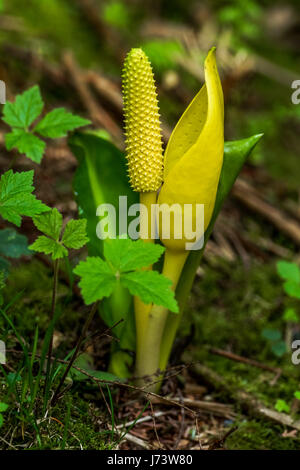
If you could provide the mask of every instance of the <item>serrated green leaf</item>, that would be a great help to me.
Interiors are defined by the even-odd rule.
[[[61,232],[63,223],[63,219],[61,213],[55,208],[45,213],[40,215],[33,218],[33,221],[38,230],[42,232],[43,234],[48,236],[52,238],[58,242]]]
[[[297,283],[292,281],[286,281],[283,286],[285,293],[291,297],[295,298],[300,299],[300,284]]]
[[[165,248],[158,244],[146,243],[143,240],[133,241],[129,239],[122,239],[108,239],[104,246],[104,255],[107,261],[110,262],[115,269],[121,272],[125,272],[147,267],[155,263],[161,256],[165,249]]]
[[[14,103],[8,102],[4,105],[3,112],[3,121],[12,127],[27,129],[35,120],[41,113],[43,108],[43,103],[39,88],[37,85],[22,93],[24,94],[17,95]]]
[[[79,283],[84,301],[88,305],[102,299],[104,297],[109,297],[112,293],[116,284],[116,278],[112,271],[105,261],[104,261],[99,257],[89,257],[84,261],[79,263],[74,270],[74,273],[81,277],[81,279]]]
[[[5,134],[5,141],[6,149],[9,151],[13,149],[22,138],[23,136],[27,134],[25,130],[16,128],[12,130],[12,132]]]
[[[84,246],[89,240],[86,234],[86,229],[87,223],[86,219],[82,219],[78,220],[72,220],[67,223],[65,230],[63,235],[62,242],[67,248],[78,249]]]
[[[49,255],[51,255],[53,260],[60,259],[68,255],[68,250],[60,243],[56,241],[45,236],[39,236],[33,244],[29,246],[29,249],[34,251],[43,253]]]
[[[10,228],[5,228],[7,229],[0,230],[0,253],[10,258],[18,258],[23,255],[31,255],[30,251],[28,249],[28,243],[27,239],[24,235],[18,234],[15,230]]]
[[[285,280],[290,281],[292,281],[296,283],[300,283],[300,271],[299,267],[296,263],[284,261],[278,261],[276,267],[277,265],[277,271],[280,277]]]
[[[44,154],[46,144],[36,136],[21,129],[14,129],[11,133],[6,134],[5,139],[6,146],[7,150],[12,150],[10,149],[15,148],[22,154],[24,154],[33,161],[37,163],[40,163]]]
[[[9,170],[1,176],[0,183],[0,215],[5,219],[20,227],[21,222],[21,216],[27,216],[32,217],[48,210],[49,208],[36,198],[32,193],[34,189],[33,184],[33,171],[24,172],[20,173]]]
[[[128,289],[132,295],[137,296],[146,304],[153,303],[156,305],[163,306],[167,308],[174,313],[178,312],[178,306],[173,292],[171,288],[172,283],[169,279],[155,271],[135,271],[137,272],[132,272],[121,275],[121,284]]]
[[[34,131],[45,137],[58,138],[66,136],[68,132],[80,127],[90,124],[90,121],[82,118],[71,113],[66,111],[64,108],[57,108],[47,114],[37,125],[34,130]]]

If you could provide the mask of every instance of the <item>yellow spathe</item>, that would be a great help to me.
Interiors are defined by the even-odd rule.
[[[213,212],[218,185],[223,162],[224,140],[224,105],[222,88],[217,68],[214,48],[208,53],[205,63],[205,84],[182,116],[174,130],[168,144],[165,155],[164,183],[158,198],[158,203],[171,205],[178,204],[183,208],[183,204],[204,204],[204,232],[208,226]],[[171,236],[169,240],[161,238],[167,249],[185,251],[187,241],[184,237],[180,240],[173,238],[171,230]]]

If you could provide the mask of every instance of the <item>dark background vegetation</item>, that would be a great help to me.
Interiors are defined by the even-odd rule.
[[[178,363],[197,360],[208,369],[185,369],[165,386],[165,392],[174,392],[193,400],[220,401],[230,409],[222,413],[200,414],[198,425],[175,409],[168,409],[168,414],[145,425],[137,425],[131,434],[143,438],[147,444],[167,448],[199,448],[197,433],[207,449],[233,426],[238,426],[226,440],[225,447],[231,449],[294,449],[300,447],[299,428],[258,415],[253,403],[259,399],[272,411],[283,411],[297,420],[300,402],[293,395],[300,388],[298,367],[291,365],[289,344],[280,352],[270,337],[278,335],[282,344],[289,328],[283,318],[285,308],[292,307],[299,312],[299,302],[285,297],[276,269],[276,261],[280,259],[299,261],[300,232],[299,185],[300,172],[299,159],[300,107],[291,103],[292,82],[300,78],[300,22],[298,1],[246,0],[242,1],[156,0],[1,0],[0,5],[0,78],[6,82],[8,100],[38,82],[48,110],[61,105],[90,119],[94,127],[103,129],[119,147],[123,148],[122,125],[121,70],[125,55],[131,47],[142,47],[151,60],[157,81],[165,142],[184,109],[203,83],[203,60],[210,47],[215,45],[225,98],[225,140],[240,139],[263,131],[264,137],[253,153],[222,212],[207,248],[203,265],[199,268],[187,314],[191,322],[185,322],[172,359]],[[24,288],[25,295],[16,305],[13,316],[22,334],[30,337],[37,322],[42,330],[45,326],[51,287],[51,273],[41,260],[28,260],[15,266],[5,292],[6,299]],[[76,215],[77,209],[72,193],[72,183],[76,162],[64,140],[49,145],[41,168],[21,156],[16,160],[15,169],[35,168],[37,192],[43,201],[60,209],[66,217]],[[103,448],[112,445],[107,431],[109,422],[99,390],[76,387],[69,399],[72,403],[77,400],[72,423],[69,448]],[[56,332],[57,344],[65,351],[74,342],[83,314],[81,305],[71,300],[70,288],[61,285],[61,303],[67,311]],[[114,390],[117,422],[131,421],[142,409],[138,401],[130,403],[131,397],[122,391]],[[282,370],[279,378],[274,372],[216,355],[210,348],[219,348]],[[93,356],[96,367],[105,369],[108,347],[102,342],[100,347],[92,343],[87,352]],[[0,130],[0,171],[7,170],[14,155],[5,151],[3,133],[8,130],[2,122]],[[33,226],[26,220],[21,229],[30,239],[34,238]],[[209,369],[217,372],[224,381],[221,385],[209,375]],[[300,331],[295,323],[287,333],[296,338]],[[50,436],[45,447],[53,448],[60,444]],[[122,448],[140,448],[125,439]],[[54,418],[64,421],[63,405]],[[4,433],[6,443],[12,431],[8,423]],[[254,402],[242,400],[241,392],[251,395]],[[281,410],[277,400],[283,400],[289,407]],[[47,428],[49,436],[59,431]],[[33,438],[29,434],[24,441],[26,445]]]

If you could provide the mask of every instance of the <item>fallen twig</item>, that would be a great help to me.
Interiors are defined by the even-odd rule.
[[[206,382],[217,389],[221,389],[227,393],[233,399],[240,404],[242,408],[246,410],[250,413],[261,418],[266,418],[276,422],[284,426],[287,426],[295,429],[300,430],[300,420],[297,421],[287,414],[275,411],[266,407],[266,406],[253,396],[243,390],[232,388],[230,387],[224,378],[208,367],[198,363],[191,364],[191,371],[196,375]]]
[[[235,354],[231,352],[212,347],[209,347],[209,352],[213,354],[221,356],[234,361],[239,362],[250,365],[254,367],[258,368],[272,372],[276,373],[274,374],[282,373],[282,370],[279,368],[273,367],[259,362],[255,360],[251,359]]]
[[[239,178],[236,182],[233,188],[233,195],[246,206],[255,212],[263,216],[282,232],[291,238],[298,245],[300,245],[300,225],[295,220],[290,218],[287,214],[271,205],[270,203],[261,198],[260,194],[247,182]]]
[[[103,126],[116,140],[118,144],[122,146],[123,139],[122,136],[122,131],[116,123],[103,107],[97,102],[87,84],[85,78],[85,76],[76,62],[72,52],[65,52],[62,59],[74,87],[77,91],[83,105],[88,111],[95,126]]]

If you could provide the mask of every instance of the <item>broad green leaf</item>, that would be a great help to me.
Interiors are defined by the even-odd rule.
[[[174,293],[171,288],[172,283],[169,279],[155,271],[135,271],[137,272],[132,272],[121,275],[121,282],[124,287],[127,287],[130,292],[133,296],[137,296],[146,304],[152,303],[163,306],[174,312],[178,312],[178,306],[174,296]]]
[[[0,215],[5,219],[20,227],[21,222],[21,216],[27,216],[31,217],[49,210],[49,208],[36,198],[32,193],[34,189],[33,184],[33,171],[14,173],[11,169],[1,176],[0,183]]]
[[[93,133],[89,132],[78,132],[69,139],[69,144],[79,163],[76,173],[74,183],[74,189],[81,216],[87,219],[87,230],[90,241],[88,245],[89,255],[96,255],[103,254],[103,241],[98,238],[96,234],[96,228],[99,221],[96,211],[98,206],[105,203],[110,204],[116,209],[117,223],[117,235],[119,228],[118,220],[119,202],[119,196],[126,196],[128,207],[135,203],[139,202],[138,194],[132,191],[128,182],[125,160],[124,155],[113,144]],[[122,207],[120,212],[127,212],[127,207]]]
[[[40,215],[33,218],[33,221],[38,230],[42,232],[43,234],[48,236],[52,238],[57,241],[58,241],[61,233],[63,222],[62,216],[60,212],[55,208],[45,213]]]
[[[37,85],[22,93],[24,94],[17,95],[14,103],[8,102],[4,105],[3,112],[4,116],[3,117],[4,122],[5,122],[12,127],[27,129],[35,120],[41,113],[43,108],[43,103],[39,88]]]
[[[81,279],[79,283],[84,301],[88,305],[100,300],[104,297],[109,297],[112,293],[116,284],[116,278],[107,263],[99,257],[88,257],[86,260],[79,263],[74,270],[74,273],[81,277]]]
[[[104,244],[108,242],[99,239],[96,234],[96,228],[100,218],[96,216],[97,207],[104,203],[111,204],[116,208],[117,222],[117,234],[119,230],[118,211],[127,212],[127,208],[119,207],[119,196],[127,196],[127,207],[139,202],[139,194],[132,191],[128,181],[125,156],[115,146],[97,133],[87,132],[76,132],[69,140],[69,144],[79,163],[74,180],[74,189],[81,216],[87,218],[87,230],[89,239],[88,248],[89,255],[103,255]],[[126,349],[134,349],[135,329],[131,294],[117,283],[110,298],[104,298],[101,303],[100,314],[109,327],[121,318],[125,319],[123,323],[113,330],[113,334],[117,336]],[[122,232],[126,231],[127,227]]]
[[[29,249],[34,251],[43,253],[49,255],[51,255],[53,260],[60,259],[68,255],[68,250],[59,242],[55,240],[49,238],[45,236],[39,236],[33,244],[29,246]]]
[[[4,420],[3,416],[0,412],[0,428],[3,426]]]
[[[82,118],[71,113],[66,111],[64,108],[57,108],[47,114],[37,125],[33,131],[36,132],[43,136],[43,137],[58,138],[66,136],[68,132],[80,127],[90,124],[90,121]]]
[[[158,261],[165,249],[165,248],[158,244],[146,243],[143,240],[133,241],[129,239],[115,239],[113,240],[108,240],[104,247],[104,255],[107,261],[111,263],[113,267],[121,272],[132,271],[144,267],[148,267]]]
[[[31,254],[28,248],[28,243],[27,239],[24,235],[18,234],[15,230],[10,228],[5,228],[7,229],[0,230],[0,252],[1,254],[10,258],[18,258],[23,255],[27,255],[27,256]]]
[[[36,163],[40,163],[42,159],[45,150],[46,144],[41,140],[37,137],[31,133],[26,132],[20,129],[15,129],[10,133],[6,134],[5,139],[6,146],[7,150],[11,150],[12,148],[16,148],[20,153],[25,155]]]
[[[285,293],[291,297],[295,298],[300,299],[300,284],[292,281],[286,281],[283,286]]]
[[[84,246],[89,240],[86,234],[86,227],[87,223],[86,219],[81,219],[79,220],[70,220],[66,225],[62,239],[62,242],[67,248],[78,249]]]
[[[298,265],[296,263],[284,261],[278,261],[276,267],[277,265],[277,271],[280,277],[285,280],[290,281],[292,281],[296,283],[300,283],[300,269]]]

